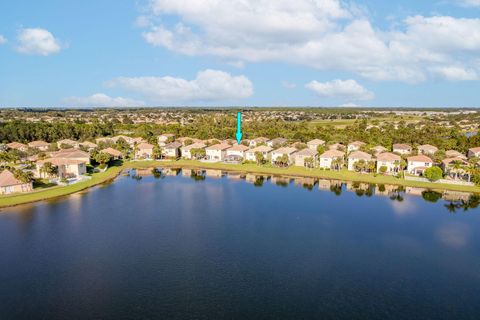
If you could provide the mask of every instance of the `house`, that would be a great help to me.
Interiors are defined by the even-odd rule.
[[[180,149],[182,146],[181,142],[177,141],[175,141],[165,145],[162,149],[162,155],[167,158],[172,159],[178,159],[180,156]]]
[[[377,173],[395,174],[399,172],[400,170],[400,166],[401,158],[399,155],[392,153],[389,152],[385,152],[380,154],[377,156]]]
[[[22,143],[16,142],[11,142],[13,143],[9,143],[6,145],[8,149],[12,149],[24,152],[27,151],[28,147],[28,146]]]
[[[344,156],[344,152],[336,149],[330,149],[320,155],[319,160],[319,167],[323,169],[333,169],[331,168],[336,167],[340,168],[343,164]],[[339,163],[335,163],[338,161]],[[341,160],[342,164],[340,164]]]
[[[137,145],[135,153],[135,158],[138,159],[152,159],[153,157],[153,151],[154,145],[147,143],[141,143]]]
[[[360,150],[360,148],[365,145],[366,145],[366,143],[359,141],[355,141],[353,142],[348,144],[347,148],[347,152],[351,152]]]
[[[345,150],[345,146],[343,144],[339,143],[334,143],[336,144],[329,145],[328,148],[330,150],[341,150],[341,151]]]
[[[205,149],[206,153],[206,159],[210,161],[224,161],[224,160],[226,156],[226,150],[230,148],[231,146],[227,144],[216,144],[211,146],[210,146]]]
[[[397,153],[403,155],[411,154],[412,152],[412,148],[410,145],[404,144],[393,144],[392,152]]]
[[[271,152],[271,163],[276,164],[281,160],[279,159],[285,155],[286,155],[288,159],[288,164],[292,164],[294,162],[294,158],[293,156],[296,151],[297,153],[297,149],[292,147],[282,147]]]
[[[314,167],[317,165],[318,161],[318,152],[309,148],[305,148],[305,149],[299,151],[294,154],[294,164],[295,166],[308,167]],[[311,162],[308,160],[312,160]]]
[[[347,166],[348,170],[352,171],[356,171],[355,168],[355,164],[360,161],[362,160],[366,163],[372,161],[372,156],[369,154],[358,150],[353,152],[348,155],[348,164]]]
[[[387,148],[384,147],[380,145],[378,145],[370,149],[375,152],[373,153],[376,155],[378,155],[379,154],[387,151]]]
[[[94,143],[88,141],[84,141],[84,142],[79,143],[80,147],[82,147],[90,152],[96,148],[98,147],[98,145]]]
[[[266,145],[273,148],[278,148],[284,145],[288,142],[288,140],[284,138],[277,138],[270,140],[266,142]]]
[[[263,157],[265,160],[269,160],[271,157],[271,151],[274,149],[265,145],[262,145],[248,150],[244,152],[245,154],[245,159],[249,161],[256,161],[256,153],[261,153]]]
[[[22,193],[29,192],[33,190],[33,183],[31,182],[26,183],[16,178],[14,174],[10,170],[4,169],[0,174],[0,194],[3,195],[15,193]]]
[[[446,158],[460,158],[465,160],[468,158],[465,155],[455,150],[448,150],[445,152]]]
[[[250,140],[249,145],[251,147],[255,147],[259,146],[263,144],[266,144],[270,139],[263,137],[260,137]]]
[[[316,152],[319,146],[323,146],[325,143],[325,141],[320,139],[314,139],[307,142],[307,147],[312,150]]]
[[[90,154],[81,150],[75,149],[64,149],[66,150],[62,150],[55,152],[51,152],[47,153],[48,156],[52,158],[65,159],[70,159],[79,160],[83,161],[88,164],[90,163]]]
[[[464,167],[468,166],[470,164],[463,158],[459,157],[455,157],[453,158],[449,158],[442,160],[441,166],[445,174],[452,176],[452,174],[454,178],[464,178],[468,175]]]
[[[42,151],[46,151],[48,150],[50,145],[47,142],[38,140],[37,141],[33,141],[29,143],[28,142],[28,147],[36,149]]]
[[[162,147],[169,143],[174,141],[176,136],[175,134],[167,133],[163,134],[158,137],[158,145]]]
[[[123,135],[117,135],[119,136],[115,136],[110,139],[113,143],[117,143],[120,139],[124,140],[128,145],[133,146],[135,142],[135,139],[131,137]]]
[[[64,178],[70,178],[77,177],[83,175],[87,172],[86,169],[87,162],[83,160],[63,158],[50,158],[46,159],[40,160],[36,162],[36,169],[35,176],[37,177],[52,178],[52,176],[48,176],[43,169],[45,163],[50,163],[57,168],[57,177],[61,179]]]
[[[239,144],[241,145],[237,144],[233,146],[226,150],[226,155],[227,157],[231,156],[240,157],[242,160],[245,159],[245,150],[246,152],[249,148],[249,147]]]
[[[475,157],[480,158],[480,147],[476,147],[474,148],[470,148],[468,151],[468,158],[471,158]]]
[[[69,139],[64,139],[57,141],[57,144],[58,148],[62,148],[62,144],[64,146],[70,146],[74,148],[78,148],[79,147],[79,143],[76,141]]]
[[[111,155],[114,160],[122,159],[123,157],[123,153],[113,148],[109,147],[101,150],[100,149],[100,153],[105,153]]]
[[[192,150],[195,149],[203,149],[207,146],[202,142],[197,142],[186,146],[184,146],[180,148],[181,156],[186,159],[192,159],[194,158],[191,153]]]
[[[434,146],[427,144],[423,145],[421,145],[417,147],[418,152],[419,154],[428,155],[434,155],[438,150],[438,148]]]
[[[194,138],[186,137],[180,137],[175,140],[178,141],[184,146],[185,146],[188,141],[191,141],[191,145],[193,143],[197,143],[202,142],[202,140]]]
[[[433,160],[427,156],[423,154],[415,156],[412,156],[407,158],[407,171],[409,174],[416,175],[423,175],[424,171],[428,168],[432,167],[433,165]]]

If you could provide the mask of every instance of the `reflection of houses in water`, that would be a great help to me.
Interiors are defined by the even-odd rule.
[[[443,196],[442,198],[447,201],[464,201],[466,202],[470,200],[471,194],[469,193],[453,191],[445,191],[443,192]]]
[[[291,179],[292,178],[280,176],[272,176],[271,178],[271,182],[274,184],[282,186],[286,186],[290,183]]]
[[[397,192],[399,187],[394,185],[390,185],[378,184],[375,190],[375,194],[378,195],[389,196],[394,193]]]
[[[223,172],[220,170],[210,169],[206,169],[205,172],[206,176],[212,178],[221,178],[223,176]]]
[[[193,171],[192,169],[184,168],[182,170],[182,175],[185,176],[189,177],[191,176]]]
[[[181,169],[177,168],[166,168],[162,170],[162,173],[167,176],[176,176],[180,173]]]
[[[151,176],[152,176],[152,170],[151,168],[148,168],[144,169],[136,169],[136,176],[140,177]]]
[[[307,188],[311,190],[315,185],[316,184],[316,180],[315,178],[307,177],[295,177],[294,180],[296,185],[301,186],[305,188]]]
[[[246,174],[244,177],[246,182],[256,184],[254,183],[258,183],[259,180],[268,180],[269,176],[260,175],[254,174]]]
[[[229,179],[238,180],[242,179],[246,176],[244,174],[235,172],[228,172],[227,174],[227,178]]]
[[[329,190],[331,186],[332,181],[331,180],[319,179],[318,182],[318,188],[322,190]]]
[[[361,190],[365,191],[369,189],[370,185],[371,184],[365,183],[355,182],[347,181],[346,184],[346,190],[351,191]]]
[[[407,194],[419,196],[422,196],[423,192],[427,191],[428,190],[424,188],[412,187],[406,187],[405,192]]]

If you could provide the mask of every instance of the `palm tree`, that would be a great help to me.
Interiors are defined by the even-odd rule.
[[[331,165],[334,170],[340,170],[343,165],[343,159],[339,157],[333,159]]]

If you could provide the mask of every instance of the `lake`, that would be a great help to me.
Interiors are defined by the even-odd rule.
[[[477,197],[453,193],[442,194],[423,190],[330,181],[232,174],[226,175],[217,171],[166,170],[154,177],[144,170],[120,177],[111,183],[59,199],[0,210],[0,319],[421,319],[478,319],[480,312],[480,209]]]

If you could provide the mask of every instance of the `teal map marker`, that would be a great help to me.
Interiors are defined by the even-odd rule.
[[[238,144],[240,144],[242,139],[241,122],[241,112],[238,112],[237,115],[237,126],[236,139]]]

